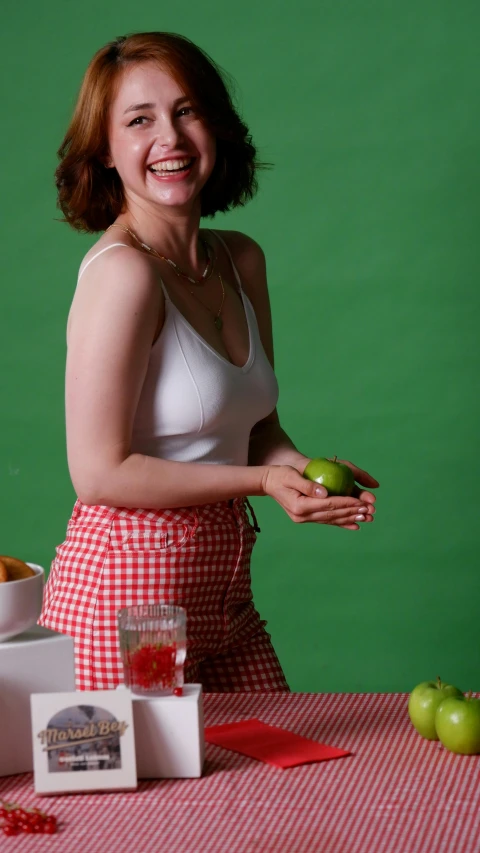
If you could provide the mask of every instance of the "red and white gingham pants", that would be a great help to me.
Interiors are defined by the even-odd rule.
[[[285,691],[289,689],[265,626],[253,604],[250,577],[250,558],[256,535],[246,510],[247,499],[240,499],[177,509],[150,510],[87,506],[77,501],[68,525],[66,540],[57,548],[46,586],[40,624],[74,638],[77,690],[110,689],[123,682],[123,669],[119,651],[116,616],[119,609],[128,605],[159,602],[184,606],[187,612],[187,656],[185,666],[185,682],[201,682],[206,692],[269,690]]]

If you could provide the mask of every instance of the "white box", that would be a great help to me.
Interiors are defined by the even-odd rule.
[[[74,643],[71,637],[59,634],[41,626],[35,626],[31,629],[0,644],[0,776],[33,771],[33,758],[31,726],[30,694],[70,691],[75,690],[74,677]]]
[[[173,695],[152,698],[132,695],[136,753],[138,778],[192,778],[201,776],[204,762],[204,731],[202,689],[201,684],[185,684],[182,697]]]
[[[106,790],[129,790],[137,788],[134,728],[131,696],[128,691],[104,690],[31,694],[32,731],[34,764],[34,785],[36,794],[51,794]]]

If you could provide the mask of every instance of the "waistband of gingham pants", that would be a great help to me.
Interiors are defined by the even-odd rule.
[[[254,510],[248,498],[241,497],[210,504],[204,504],[181,508],[168,508],[156,510],[140,509],[130,509],[121,507],[97,506],[84,505],[80,500],[76,501],[69,524],[69,527],[84,523],[105,526],[111,525],[115,518],[124,517],[141,522],[157,522],[163,515],[167,521],[173,521],[186,522],[186,515],[190,515],[192,521],[196,526],[199,522],[205,522],[208,516],[218,513],[220,517],[230,510],[238,518],[240,513],[247,517],[249,511],[253,528],[256,533],[261,532]]]

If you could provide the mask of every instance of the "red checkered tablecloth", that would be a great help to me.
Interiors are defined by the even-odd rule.
[[[246,694],[213,694],[204,696],[206,726],[255,717],[325,743],[352,750],[353,756],[282,770],[212,745],[207,745],[205,770],[202,779],[145,781],[132,793],[75,794],[49,798],[34,796],[31,773],[0,779],[0,797],[47,809],[58,817],[61,829],[56,836],[19,836],[0,839],[0,851],[64,853],[293,853],[480,853],[480,756],[457,756],[415,734],[408,720],[406,694],[322,694],[250,693]]]

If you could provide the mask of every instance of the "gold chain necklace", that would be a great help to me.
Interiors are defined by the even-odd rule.
[[[129,234],[141,247],[153,255],[170,264],[178,276],[187,279],[191,284],[200,285],[210,278],[214,269],[216,257],[208,242],[201,237],[199,239],[207,258],[206,266],[200,278],[195,278],[190,276],[180,269],[174,261],[160,253],[155,249],[142,242],[132,230],[127,227],[120,224],[113,223],[106,230],[113,228],[118,228]]]
[[[207,264],[203,273],[200,279],[196,279],[188,275],[181,270],[173,260],[163,255],[153,248],[142,242],[132,230],[125,226],[115,223],[106,228],[107,231],[115,227],[119,228],[130,235],[141,247],[153,255],[170,264],[178,276],[186,279],[191,283],[197,285],[202,284],[210,278],[214,270],[216,257],[208,243],[200,237],[201,243],[207,256]],[[217,312],[213,317],[213,321],[216,328],[220,331],[223,326],[223,321],[221,315],[225,299],[225,289],[221,274],[217,272],[222,291],[222,298],[220,306]],[[211,314],[213,314],[212,310],[202,301],[195,292],[188,288],[192,296]]]
[[[223,321],[221,315],[225,299],[225,289],[223,281],[221,276],[219,272],[217,272],[218,279],[219,279],[222,290],[222,298],[220,306],[218,312],[214,316],[213,322],[216,327],[220,332],[223,326]],[[203,305],[203,307],[211,313],[213,313],[209,307],[201,300],[199,298],[193,291],[189,289],[191,294]]]

